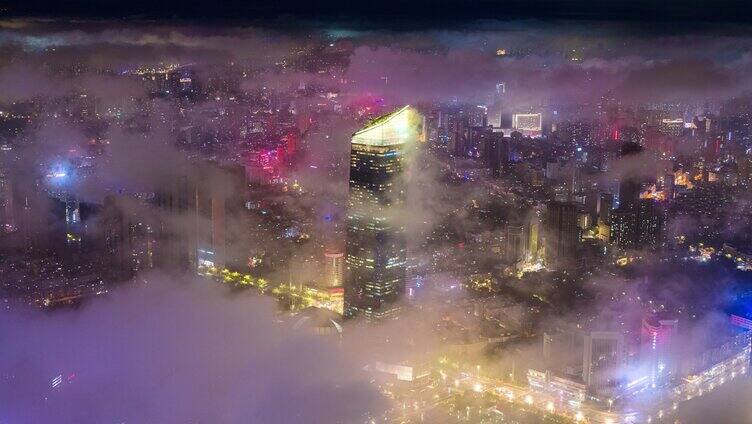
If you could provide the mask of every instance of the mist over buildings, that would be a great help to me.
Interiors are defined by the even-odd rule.
[[[638,409],[644,400],[591,394],[582,351],[594,333],[619,334],[625,370],[612,373],[627,385],[642,378],[643,320],[667,316],[680,322],[676,356],[672,377],[692,375],[739,352],[726,312],[749,292],[750,89],[752,34],[746,26],[707,26],[648,31],[626,23],[509,21],[479,23],[475,29],[378,30],[201,25],[189,22],[19,19],[0,20],[0,171],[2,280],[5,305],[0,326],[0,378],[0,423],[73,422],[360,422],[401,417],[407,422],[477,422],[497,405],[510,420],[537,422],[543,415],[498,404],[510,394],[500,388],[528,384],[528,369],[570,380],[609,416],[614,397],[619,407]],[[342,323],[348,241],[352,238],[353,133],[408,104],[423,116],[424,142],[380,154],[405,160],[398,177],[383,184],[400,188],[369,207],[372,213],[395,203],[383,216],[406,240],[399,261],[409,278],[395,309],[405,314],[375,325],[359,315]],[[729,380],[723,402],[699,396],[678,412],[680,422],[744,422],[748,383]],[[384,377],[409,372],[411,381],[429,378],[439,400],[459,398],[467,417]],[[539,128],[512,127],[513,115],[539,116]],[[560,337],[580,340],[559,356],[546,353]],[[630,142],[641,149],[624,153]]]
[[[342,349],[275,319],[274,306],[270,300],[248,294],[237,294],[220,287],[210,287],[192,278],[153,274],[141,276],[133,286],[70,311],[55,311],[53,316],[21,308],[4,311],[0,336],[7,344],[3,350],[0,369],[3,376],[2,398],[5,406],[0,417],[1,422],[33,423],[54,421],[87,423],[102,422],[240,422],[248,420],[266,422],[352,422],[364,420],[384,407],[384,401]]]

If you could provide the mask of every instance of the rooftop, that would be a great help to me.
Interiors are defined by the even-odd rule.
[[[388,114],[383,115],[372,120],[365,126],[353,134],[352,143],[376,146],[386,146],[402,144],[418,140],[422,132],[422,115],[411,106],[407,105]]]

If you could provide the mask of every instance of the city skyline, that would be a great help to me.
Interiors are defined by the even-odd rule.
[[[400,10],[385,4],[185,4],[108,3],[85,13],[77,3],[50,5],[39,2],[1,6],[0,61],[0,301],[0,423],[200,422],[329,423],[589,423],[593,424],[747,422],[752,394],[752,220],[752,32],[735,3],[641,1],[630,6],[577,1],[477,2],[409,3]]]

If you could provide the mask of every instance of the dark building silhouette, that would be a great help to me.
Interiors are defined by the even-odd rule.
[[[581,237],[581,230],[578,224],[579,204],[572,202],[563,202],[555,201],[547,204],[544,220],[544,231],[546,255],[546,259],[547,263],[555,267],[559,264],[575,257],[578,249]]]
[[[503,139],[503,132],[493,132],[485,139],[486,145],[484,151],[486,161],[491,171],[491,175],[494,179],[500,177],[503,166],[506,167],[508,159],[508,146]]]
[[[157,264],[170,268],[191,269],[201,266],[209,266],[222,267],[231,262],[237,263],[244,262],[243,257],[236,257],[238,252],[228,252],[228,238],[242,236],[237,232],[228,232],[228,217],[242,218],[241,212],[245,197],[245,174],[243,168],[238,166],[223,166],[212,162],[192,163],[191,177],[185,176],[176,178],[168,186],[156,191],[155,204],[161,211],[157,232]]]

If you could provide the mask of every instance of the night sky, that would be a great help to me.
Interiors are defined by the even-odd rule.
[[[9,16],[115,18],[179,19],[205,22],[215,20],[251,21],[273,26],[285,26],[291,24],[291,20],[307,22],[313,24],[339,24],[354,27],[382,28],[389,27],[410,29],[415,28],[458,26],[475,27],[479,21],[514,19],[548,20],[563,19],[576,19],[654,23],[679,22],[699,25],[710,22],[744,23],[750,21],[752,9],[745,0],[617,0],[596,1],[576,0],[418,0],[406,1],[388,0],[355,2],[343,0],[308,1],[300,0],[278,2],[231,0],[217,3],[195,0],[171,0],[165,1],[131,0],[126,1],[110,0],[92,1],[76,0],[55,2],[10,0],[2,3],[2,14]]]

